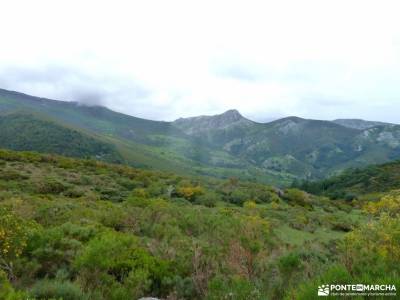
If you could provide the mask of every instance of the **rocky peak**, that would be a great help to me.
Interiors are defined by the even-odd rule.
[[[253,122],[245,118],[235,109],[231,109],[221,114],[210,116],[202,116],[187,118],[180,118],[173,122],[174,125],[182,130],[188,134],[193,134],[205,132],[210,130],[221,129],[227,128],[233,126],[244,126],[252,124]]]
[[[228,122],[235,122],[245,118],[239,113],[239,111],[235,109],[231,109],[217,116],[219,116],[224,119]]]

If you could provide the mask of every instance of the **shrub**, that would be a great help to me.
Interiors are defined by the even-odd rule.
[[[139,207],[143,208],[148,206],[149,204],[150,206],[151,199],[148,199],[134,196],[130,196],[125,200],[125,204],[126,203],[133,206],[138,207]]]
[[[303,300],[317,299],[322,298],[317,296],[318,285],[329,284],[343,284],[360,283],[354,281],[349,273],[344,266],[340,265],[335,265],[330,267],[327,271],[320,276],[312,280],[308,280],[304,283],[299,285],[298,287],[293,290],[288,292],[285,299],[290,300],[290,299]]]
[[[29,177],[18,172],[14,170],[5,169],[0,172],[0,179],[8,181],[15,180],[23,180],[29,178]]]
[[[96,231],[93,227],[85,227],[69,223],[62,224],[63,225],[39,231],[37,231],[30,239],[26,251],[29,255],[30,259],[38,263],[36,272],[42,277],[46,276],[53,277],[56,275],[57,271],[61,269],[68,273],[71,272],[70,267],[78,252],[82,247],[83,242],[90,240],[95,235]]]
[[[192,202],[200,195],[201,195],[205,192],[204,191],[200,186],[185,186],[181,187],[178,187],[176,193],[177,191],[177,195],[186,199]]]
[[[10,299],[11,295],[14,293],[14,289],[13,288],[8,280],[6,273],[1,270],[0,271],[0,299]]]
[[[54,178],[47,178],[37,184],[37,192],[43,194],[59,194],[67,190],[68,186],[58,180]]]
[[[345,200],[349,202],[354,201],[352,200],[357,200],[357,195],[353,193],[346,193],[344,197],[344,201]]]
[[[21,292],[16,292],[11,285],[7,278],[6,273],[0,270],[0,299],[5,300],[23,300],[28,299],[27,295],[25,293]]]
[[[334,222],[332,225],[332,230],[346,232],[350,232],[352,229],[352,225],[347,223],[341,222]]]
[[[364,207],[364,211],[376,216],[385,213],[393,217],[400,215],[400,195],[399,191],[395,191],[383,197],[377,202],[368,202]]]
[[[74,188],[70,188],[63,193],[66,197],[74,198],[78,198],[83,196],[85,194],[85,190],[83,188],[77,187],[72,187]]]
[[[133,189],[137,186],[138,186],[138,183],[132,180],[122,177],[118,179],[117,182],[119,185],[128,190],[132,190]]]
[[[394,272],[400,272],[400,222],[399,218],[392,218],[384,214],[378,221],[367,224],[353,231],[346,235],[342,248],[343,254],[343,261],[352,274],[361,274],[370,273],[371,275],[380,276]]]
[[[116,187],[103,187],[97,189],[101,196],[101,200],[106,200],[114,202],[120,202],[124,200],[128,195],[128,192],[124,191],[121,191],[121,189]]]
[[[284,197],[289,203],[296,204],[302,206],[306,206],[310,205],[309,201],[309,197],[308,194],[300,190],[294,188],[286,190]]]
[[[150,291],[160,293],[164,290],[163,281],[170,276],[167,263],[150,255],[146,250],[139,246],[138,241],[134,236],[110,231],[105,233],[89,242],[80,256],[76,258],[75,265],[80,271],[80,280],[85,288],[100,290],[106,299],[135,299],[145,295],[145,293]]]
[[[12,277],[13,275],[13,261],[20,257],[24,250],[27,245],[27,242],[32,231],[36,228],[36,224],[32,222],[28,222],[21,218],[17,216],[9,209],[4,207],[0,207],[0,265],[9,273],[8,275]]]
[[[249,197],[248,192],[239,189],[235,189],[229,196],[229,200],[228,201],[234,204],[238,205],[242,205]]]
[[[294,219],[289,222],[289,226],[295,229],[300,230],[304,230],[309,223],[310,221],[306,215],[298,213],[294,218]]]
[[[209,291],[206,299],[211,300],[231,299],[240,300],[246,300],[250,299],[255,300],[265,300],[266,298],[257,286],[253,283],[243,278],[237,277],[229,278],[215,277],[209,284]]]
[[[279,269],[283,274],[288,275],[297,270],[301,267],[301,263],[300,256],[296,253],[292,252],[288,254],[279,258],[278,265]]]
[[[30,295],[39,299],[51,299],[74,300],[84,300],[89,298],[82,292],[80,288],[75,284],[71,282],[67,281],[63,281],[51,280],[46,279],[36,282],[30,291]]]
[[[217,202],[221,199],[219,197],[216,193],[207,191],[203,194],[197,197],[196,201],[195,199],[195,204],[204,205],[202,206],[211,207],[215,207]]]

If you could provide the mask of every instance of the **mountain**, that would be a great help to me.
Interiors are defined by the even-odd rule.
[[[376,126],[383,125],[393,125],[393,124],[375,121],[367,121],[360,119],[337,119],[333,121],[331,122],[333,122],[340,125],[351,128],[365,130],[363,129],[368,129]]]
[[[226,113],[217,116],[182,119],[175,121],[175,125],[190,135],[194,136],[208,146],[217,148],[242,159],[267,171],[293,175],[301,178],[315,178],[322,177],[353,166],[363,166],[373,163],[383,162],[400,157],[400,125],[380,125],[362,130],[340,125],[335,122],[303,119],[296,117],[290,117],[263,124],[249,121],[233,110]],[[220,124],[225,115],[232,115],[223,127]]]
[[[298,117],[289,117],[266,123],[258,123],[247,119],[234,109],[218,115],[181,118],[171,122],[152,121],[118,113],[101,106],[85,106],[75,102],[67,102],[45,99],[5,90],[0,90],[0,115],[18,112],[29,112],[44,116],[61,126],[67,126],[94,136],[99,140],[114,147],[124,162],[133,166],[170,171],[183,174],[210,176],[226,178],[235,177],[263,182],[267,182],[281,186],[288,185],[296,179],[320,179],[340,172],[349,167],[362,167],[370,164],[383,163],[400,157],[400,125],[360,120],[343,120],[327,121],[303,119]]]
[[[17,113],[0,116],[0,147],[14,150],[33,151],[48,153],[53,153],[68,156],[77,157],[92,158],[112,162],[122,162],[122,158],[116,150],[114,145],[106,143],[87,134],[81,132],[58,124],[31,114]]]

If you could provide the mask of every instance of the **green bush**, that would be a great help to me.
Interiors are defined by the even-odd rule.
[[[349,273],[344,266],[340,265],[334,265],[327,270],[324,274],[314,279],[301,284],[295,289],[287,293],[286,299],[288,300],[292,299],[301,300],[305,300],[320,299],[317,294],[318,286],[326,284],[343,284],[360,283],[354,281]]]
[[[37,192],[43,194],[59,194],[67,190],[68,186],[62,182],[54,178],[47,178],[42,181],[40,181],[37,185]]]
[[[31,288],[30,293],[31,297],[34,297],[38,299],[51,299],[74,300],[84,300],[89,298],[76,284],[67,281],[63,282],[52,280],[44,279],[46,280],[41,280],[35,283],[33,287]]]
[[[296,253],[293,253],[293,252],[279,258],[278,263],[279,270],[284,274],[287,275],[297,270],[301,267],[301,263],[300,256]]]
[[[75,267],[80,270],[79,278],[85,288],[101,291],[105,299],[135,299],[145,295],[148,292],[158,293],[167,292],[163,283],[166,278],[171,277],[168,270],[168,264],[164,261],[151,256],[147,251],[140,246],[137,239],[131,235],[109,231],[90,241],[81,254],[75,261]]]
[[[114,202],[120,202],[124,200],[128,195],[128,192],[126,191],[121,190],[120,188],[114,187],[100,187],[102,188],[97,188],[97,190],[100,194],[101,200],[106,200]]]
[[[209,291],[206,299],[211,300],[231,299],[240,300],[250,300],[248,299],[257,300],[266,300],[267,298],[263,292],[256,286],[251,282],[243,278],[238,277],[228,278],[217,277],[212,279],[209,285]]]
[[[27,179],[30,177],[25,175],[24,175],[19,172],[16,171],[11,169],[0,169],[0,179],[8,181],[15,180],[22,180]]]
[[[221,200],[219,196],[215,193],[211,192],[207,192],[202,195],[198,196],[194,203],[208,207],[215,207],[217,203],[217,202]]]
[[[228,200],[228,201],[232,203],[240,206],[243,205],[244,202],[249,199],[249,195],[248,192],[240,190],[241,189],[236,189],[229,195]]]
[[[67,197],[73,198],[77,198],[81,197],[85,194],[85,190],[82,188],[78,187],[74,187],[66,190],[63,194]]]
[[[298,205],[303,206],[308,206],[310,205],[309,198],[308,194],[300,190],[293,188],[285,190],[284,199],[286,199],[289,203]]]
[[[64,231],[62,227],[55,227],[53,228],[37,231],[30,239],[26,250],[29,254],[31,260],[38,263],[37,274],[41,277],[54,277],[59,269],[65,269],[69,272],[70,266],[76,255],[82,246],[82,243],[78,240],[69,236],[66,231]]]
[[[6,297],[13,292],[13,288],[12,287],[8,280],[6,273],[1,270],[0,271],[0,299],[6,299]]]

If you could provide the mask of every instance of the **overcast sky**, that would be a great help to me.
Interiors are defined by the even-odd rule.
[[[21,1],[1,1],[0,36],[0,87],[49,98],[104,105],[114,110],[141,117],[160,120],[168,120],[195,115],[220,113],[235,107],[246,117],[259,121],[292,115],[314,119],[360,118],[400,123],[400,1],[368,0],[262,1],[205,1],[175,0],[109,1]]]

